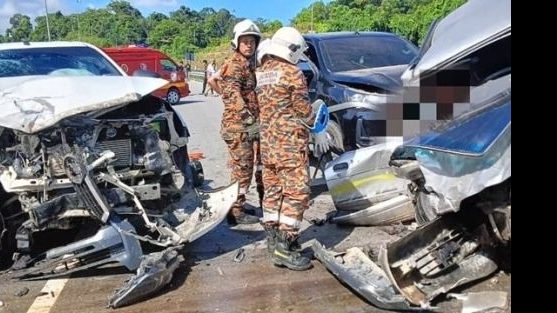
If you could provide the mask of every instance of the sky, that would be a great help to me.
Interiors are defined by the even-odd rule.
[[[179,6],[184,5],[194,10],[199,11],[205,7],[211,7],[217,11],[222,8],[226,9],[236,16],[241,17],[255,19],[259,17],[270,20],[279,20],[286,26],[290,21],[302,8],[307,7],[317,0],[128,0],[133,6],[141,11],[143,16],[147,16],[151,13],[155,11],[167,14],[171,11],[177,10]],[[5,34],[5,30],[10,26],[9,22],[9,18],[17,13],[21,13],[30,16],[32,21],[39,15],[44,15],[45,11],[44,0],[0,0],[0,34]],[[88,8],[103,8],[111,0],[46,0],[48,11],[53,12],[60,10],[64,14],[68,14],[85,11]]]

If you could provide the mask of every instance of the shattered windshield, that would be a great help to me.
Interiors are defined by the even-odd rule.
[[[16,49],[8,50],[0,50],[0,77],[9,77],[35,75],[80,76],[84,75],[103,76],[121,76],[121,74],[108,60],[96,51],[88,47],[50,47],[48,48]]]
[[[320,44],[322,48],[325,66],[332,72],[337,72],[398,65],[407,64],[415,58],[418,52],[417,48],[408,42],[394,36],[354,36],[356,37],[324,39]]]

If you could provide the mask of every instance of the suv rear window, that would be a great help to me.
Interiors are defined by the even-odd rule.
[[[78,75],[88,75],[99,76],[103,75],[114,76],[121,76],[122,74],[103,56],[93,49],[86,47],[50,47],[48,48],[36,48],[24,49],[0,50],[0,77],[6,77],[36,75],[59,75],[63,76]]]

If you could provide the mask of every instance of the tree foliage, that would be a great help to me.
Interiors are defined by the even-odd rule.
[[[219,49],[227,50],[234,24],[241,20],[225,8],[216,11],[212,8],[207,8],[197,11],[183,5],[166,14],[155,12],[145,17],[127,0],[113,0],[105,8],[89,9],[81,13],[64,15],[60,12],[51,12],[48,16],[50,31],[52,40],[74,40],[85,41],[101,47],[135,44],[146,44],[164,51],[177,59],[182,59],[185,52],[205,51],[213,54]],[[353,31],[387,31],[397,33],[416,43],[420,43],[432,21],[445,16],[467,0],[334,0],[326,4],[322,1],[317,1],[302,10],[292,19],[291,24],[302,32]],[[46,21],[45,16],[38,16],[33,22],[28,16],[18,13],[9,18],[10,26],[4,34],[0,34],[0,42],[19,41],[25,40],[42,41],[48,40]],[[283,25],[279,20],[255,19],[263,34],[268,37]]]
[[[435,20],[444,17],[467,0],[336,0],[326,4],[321,1],[314,3],[297,14],[291,22],[297,28],[303,32],[313,31],[317,32],[346,31],[384,31],[396,33],[418,44],[423,40],[431,23]]]

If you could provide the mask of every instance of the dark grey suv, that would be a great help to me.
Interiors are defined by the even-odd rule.
[[[398,97],[402,84],[400,77],[408,65],[418,55],[418,48],[408,41],[392,33],[380,32],[337,32],[333,33],[308,34],[304,35],[309,48],[305,53],[310,61],[298,64],[305,74],[309,87],[311,100],[321,99],[328,104],[331,115],[331,122],[328,130],[336,152],[349,151],[383,142],[388,139],[384,105]]]

